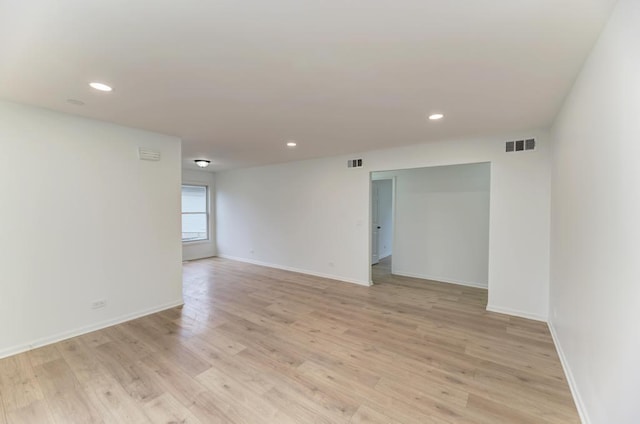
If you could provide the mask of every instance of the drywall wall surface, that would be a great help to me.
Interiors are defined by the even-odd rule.
[[[553,128],[553,171],[550,315],[550,323],[584,422],[596,424],[640,422],[640,360],[640,339],[638,328],[640,321],[640,262],[638,258],[640,234],[640,168],[638,161],[640,149],[640,56],[637,52],[640,38],[640,2],[633,0],[620,0],[577,80]]]
[[[216,174],[218,255],[365,284],[370,283],[370,172],[468,163],[491,162],[490,232],[489,237],[489,309],[539,319],[546,320],[548,307],[550,190],[550,161],[547,131],[525,131],[515,134],[429,143],[357,154],[221,172]],[[504,141],[533,136],[537,138],[537,148],[532,151],[505,153]],[[347,159],[363,157],[363,168],[347,168]]]
[[[2,206],[0,212],[0,357],[133,317],[182,303],[180,223],[180,139],[7,102],[0,102],[0,189]],[[161,152],[161,160],[156,162],[138,160],[138,146]],[[92,310],[92,303],[106,301],[105,307]]]
[[[209,240],[189,242],[184,242],[182,246],[182,254],[183,260],[194,260],[204,258],[212,257],[216,255],[216,251],[215,206],[215,174],[211,172],[188,170],[182,170],[182,184],[205,185],[208,187],[209,197]]]
[[[235,170],[216,174],[217,235],[219,256],[235,258],[349,281],[369,285],[368,271],[357,265],[368,262],[369,247],[361,245],[369,239],[368,213],[369,209],[369,175],[346,168],[346,159],[327,158],[308,161],[293,162],[282,165]]]
[[[396,178],[395,226],[394,253],[392,269],[395,274],[486,288],[488,284],[489,238],[490,163],[444,166],[377,173],[373,177],[392,176]]]

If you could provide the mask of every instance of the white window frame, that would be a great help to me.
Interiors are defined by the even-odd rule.
[[[209,185],[201,183],[190,183],[184,182],[181,184],[181,188],[186,186],[189,187],[201,187],[205,188],[206,192],[206,238],[187,240],[182,239],[182,244],[190,244],[205,243],[210,241],[211,228],[210,223],[210,190]],[[204,212],[182,212],[182,198],[181,196],[181,217],[184,215],[200,215]]]

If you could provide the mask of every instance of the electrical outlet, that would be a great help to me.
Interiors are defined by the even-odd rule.
[[[103,299],[104,300],[99,300],[91,303],[91,309],[99,309],[103,308],[107,306],[107,301]]]

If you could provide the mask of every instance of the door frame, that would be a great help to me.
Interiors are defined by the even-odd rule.
[[[372,233],[373,207],[372,203],[373,196],[372,192],[373,188],[373,177],[373,172],[381,172],[379,171],[373,171],[369,173],[369,194],[368,198],[369,208],[368,244],[369,280],[370,285],[374,284],[372,277],[372,266],[371,262],[372,254]],[[377,179],[378,180],[392,180],[392,203],[391,208],[392,220],[391,218],[392,226],[392,239],[391,243],[392,247],[392,255],[395,250],[396,230],[396,190],[397,178],[394,174],[394,176]],[[392,271],[393,269],[393,262],[392,264]]]

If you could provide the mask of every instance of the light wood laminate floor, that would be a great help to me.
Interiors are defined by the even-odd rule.
[[[8,358],[0,360],[0,423],[353,423],[575,423],[579,420],[546,324],[485,311],[486,290],[391,276],[382,267],[374,269],[375,287],[365,287],[215,258],[187,263],[184,267],[185,307],[173,309]]]

